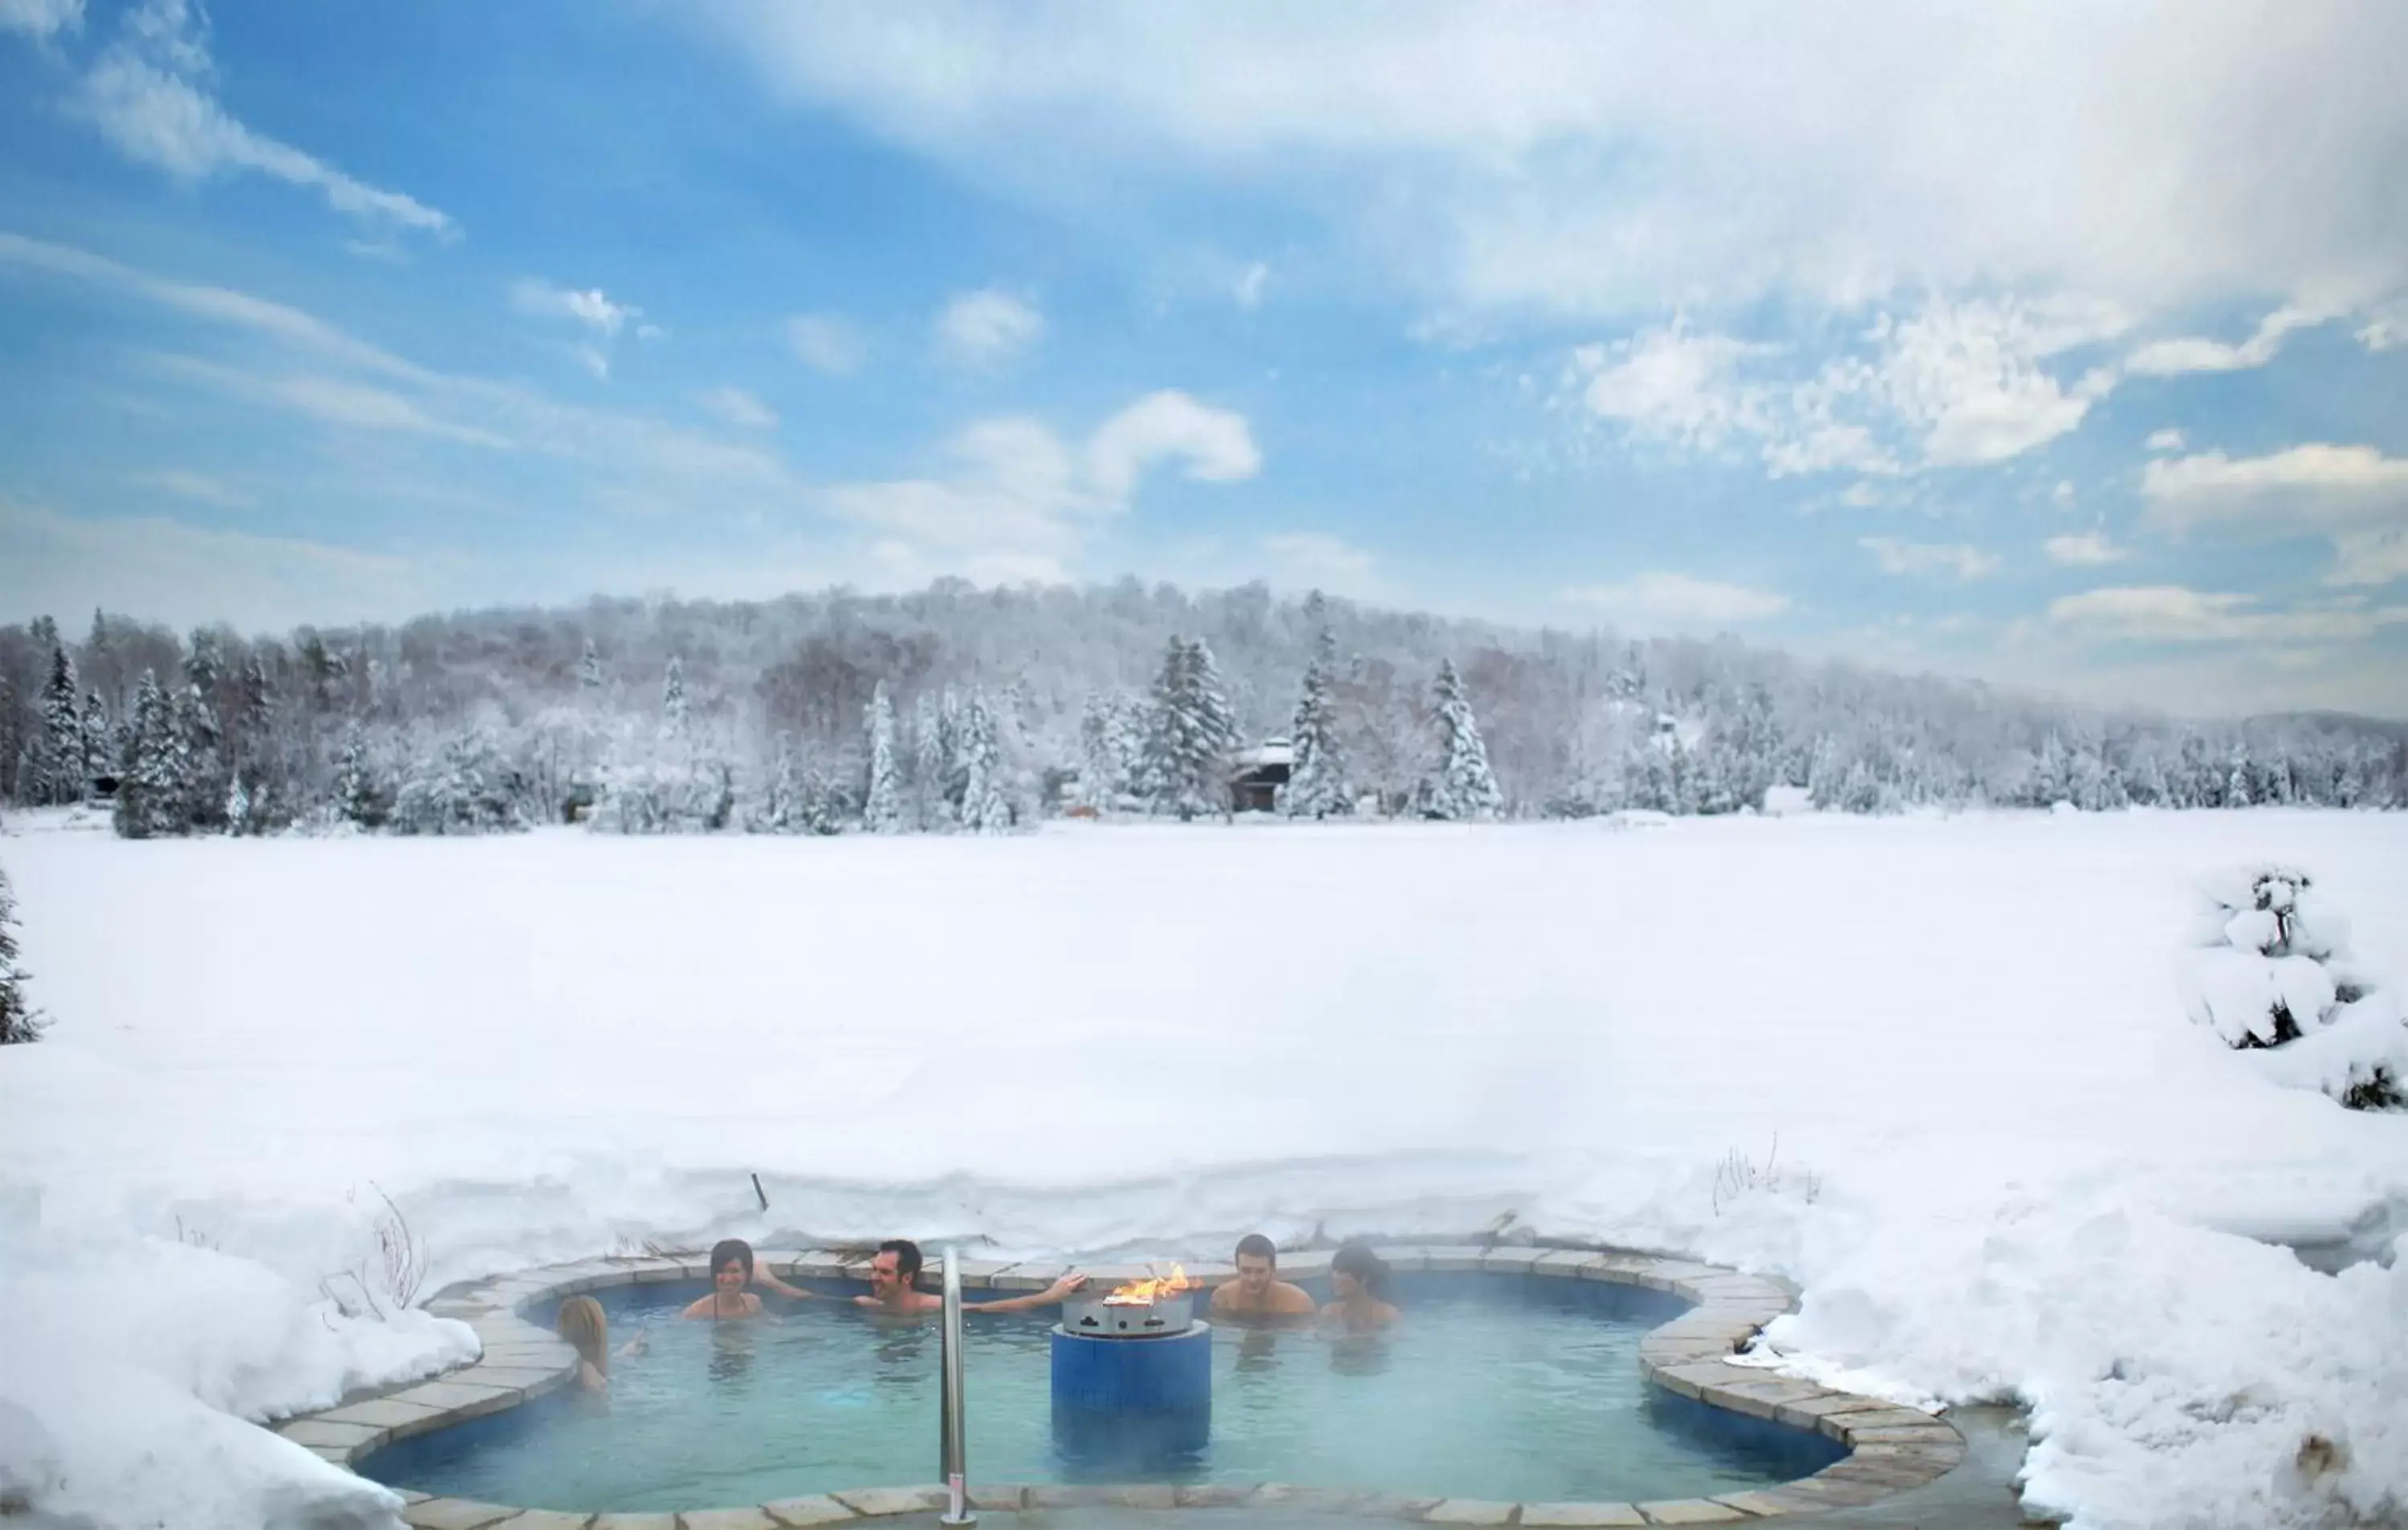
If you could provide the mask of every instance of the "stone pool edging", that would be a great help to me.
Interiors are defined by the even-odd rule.
[[[1670,1392],[1713,1407],[1825,1436],[1851,1452],[1815,1475],[1764,1488],[1696,1498],[1638,1502],[1525,1503],[1364,1494],[1283,1483],[1093,1486],[969,1483],[971,1507],[996,1512],[1092,1506],[1151,1509],[1270,1506],[1444,1525],[1584,1527],[1723,1523],[1866,1506],[1940,1479],[1964,1458],[1964,1437],[1939,1415],[1731,1363],[1727,1359],[1792,1302],[1782,1285],[1727,1267],[1641,1252],[1561,1247],[1424,1244],[1378,1249],[1395,1270],[1511,1274],[1616,1282],[1665,1292],[1696,1304],[1641,1340],[1642,1374]],[[437,1377],[275,1423],[274,1431],[342,1468],[389,1442],[516,1406],[566,1384],[577,1368],[575,1351],[520,1312],[540,1301],[621,1285],[709,1280],[707,1254],[598,1258],[531,1269],[452,1289],[424,1304],[430,1313],[468,1322],[483,1348],[477,1361]],[[402,1493],[405,1523],[418,1530],[793,1530],[942,1509],[947,1496],[939,1484],[855,1488],[752,1506],[667,1512],[580,1514]],[[757,1257],[776,1273],[803,1279],[864,1280],[868,1252],[764,1251]],[[963,1260],[966,1289],[1040,1290],[1070,1266],[1052,1263]],[[1282,1274],[1311,1279],[1326,1273],[1329,1251],[1282,1252]],[[1146,1265],[1083,1265],[1092,1279],[1113,1283],[1154,1273]],[[1209,1285],[1233,1278],[1234,1270],[1215,1265],[1188,1272]]]

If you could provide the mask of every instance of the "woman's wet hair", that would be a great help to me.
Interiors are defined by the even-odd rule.
[[[607,1317],[600,1304],[590,1295],[574,1295],[562,1302],[556,1316],[556,1332],[575,1349],[582,1360],[607,1376],[609,1368],[609,1348],[607,1340]]]
[[[1342,1273],[1358,1281],[1370,1295],[1383,1296],[1389,1267],[1368,1245],[1347,1244],[1337,1251],[1331,1264],[1332,1273]]]
[[[710,1258],[710,1269],[713,1278],[732,1261],[740,1265],[749,1282],[754,1269],[753,1250],[743,1239],[730,1238],[722,1240],[713,1246]]]

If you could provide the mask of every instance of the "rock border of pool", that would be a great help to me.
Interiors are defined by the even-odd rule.
[[[1790,1294],[1775,1282],[1725,1266],[1637,1251],[1542,1245],[1409,1244],[1379,1248],[1393,1268],[1606,1280],[1667,1292],[1696,1304],[1641,1340],[1641,1367],[1650,1381],[1699,1403],[1828,1437],[1851,1452],[1814,1475],[1760,1489],[1694,1498],[1636,1502],[1514,1502],[1365,1494],[1283,1483],[1094,1486],[969,1484],[971,1506],[993,1512],[1095,1506],[1167,1509],[1265,1505],[1449,1525],[1576,1527],[1717,1523],[1865,1507],[1942,1478],[1965,1457],[1964,1437],[1939,1415],[1727,1362],[1767,1323],[1791,1308]],[[392,1441],[510,1408],[564,1385],[575,1372],[575,1351],[521,1313],[538,1302],[620,1285],[709,1279],[704,1254],[598,1258],[537,1268],[450,1289],[425,1305],[429,1312],[469,1322],[483,1350],[468,1366],[271,1425],[280,1435],[341,1467]],[[940,1510],[947,1501],[941,1485],[863,1487],[750,1506],[663,1512],[578,1514],[402,1492],[405,1523],[420,1530],[789,1530]],[[767,1251],[757,1256],[780,1274],[805,1279],[864,1279],[867,1251]],[[964,1260],[961,1281],[969,1289],[1041,1290],[1068,1265]],[[1310,1279],[1326,1272],[1329,1251],[1282,1252],[1282,1274]],[[1119,1281],[1153,1272],[1134,1266],[1083,1265],[1095,1279]],[[1189,1272],[1209,1284],[1231,1278],[1233,1270],[1215,1265]]]

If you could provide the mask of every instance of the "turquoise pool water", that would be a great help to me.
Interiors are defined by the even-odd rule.
[[[1214,1327],[1211,1443],[1201,1454],[1131,1470],[1065,1459],[1050,1428],[1050,1315],[968,1316],[965,1365],[969,1475],[976,1481],[1033,1483],[1141,1478],[1198,1482],[1276,1480],[1399,1494],[1528,1500],[1669,1498],[1730,1491],[1810,1473],[1838,1457],[1831,1443],[1675,1398],[1642,1382],[1635,1348],[1647,1330],[1683,1310],[1680,1300],[1630,1287],[1544,1278],[1427,1275],[1398,1278],[1405,1323],[1375,1340]],[[844,1304],[769,1302],[780,1323],[683,1323],[676,1313],[704,1287],[635,1286],[602,1294],[616,1344],[642,1331],[650,1352],[615,1362],[609,1403],[566,1394],[398,1443],[362,1461],[364,1473],[396,1486],[525,1507],[580,1511],[668,1509],[746,1504],[825,1490],[938,1480],[939,1333],[934,1322],[886,1323]]]

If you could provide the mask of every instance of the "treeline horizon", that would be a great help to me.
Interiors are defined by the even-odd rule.
[[[992,827],[1068,809],[1198,811],[1199,754],[1178,794],[1150,790],[1144,755],[1174,639],[1200,646],[1223,734],[1180,748],[1220,752],[1296,733],[1309,669],[1321,658],[1310,724],[1323,753],[1310,810],[1445,816],[1570,817],[1630,808],[1708,814],[1756,808],[1771,786],[1804,788],[1819,807],[1869,813],[1928,806],[2408,807],[2408,725],[2329,712],[2192,720],[1934,676],[1900,674],[1716,639],[1535,630],[1273,593],[1260,583],[1197,593],[1126,579],[1107,586],[979,588],[953,579],[902,595],[831,591],[743,603],[597,596],[577,605],[480,609],[249,637],[222,622],[181,635],[162,623],[96,612],[80,639],[47,617],[0,627],[0,800],[22,806],[113,794],[150,750],[155,833],[264,830],[339,819],[405,832],[460,832],[587,815],[631,832],[747,827],[795,830]],[[1494,794],[1453,788],[1469,725],[1494,775]],[[888,783],[873,809],[874,698],[885,692]],[[964,818],[958,791],[974,735],[982,805]],[[636,787],[705,806],[634,803]]]

